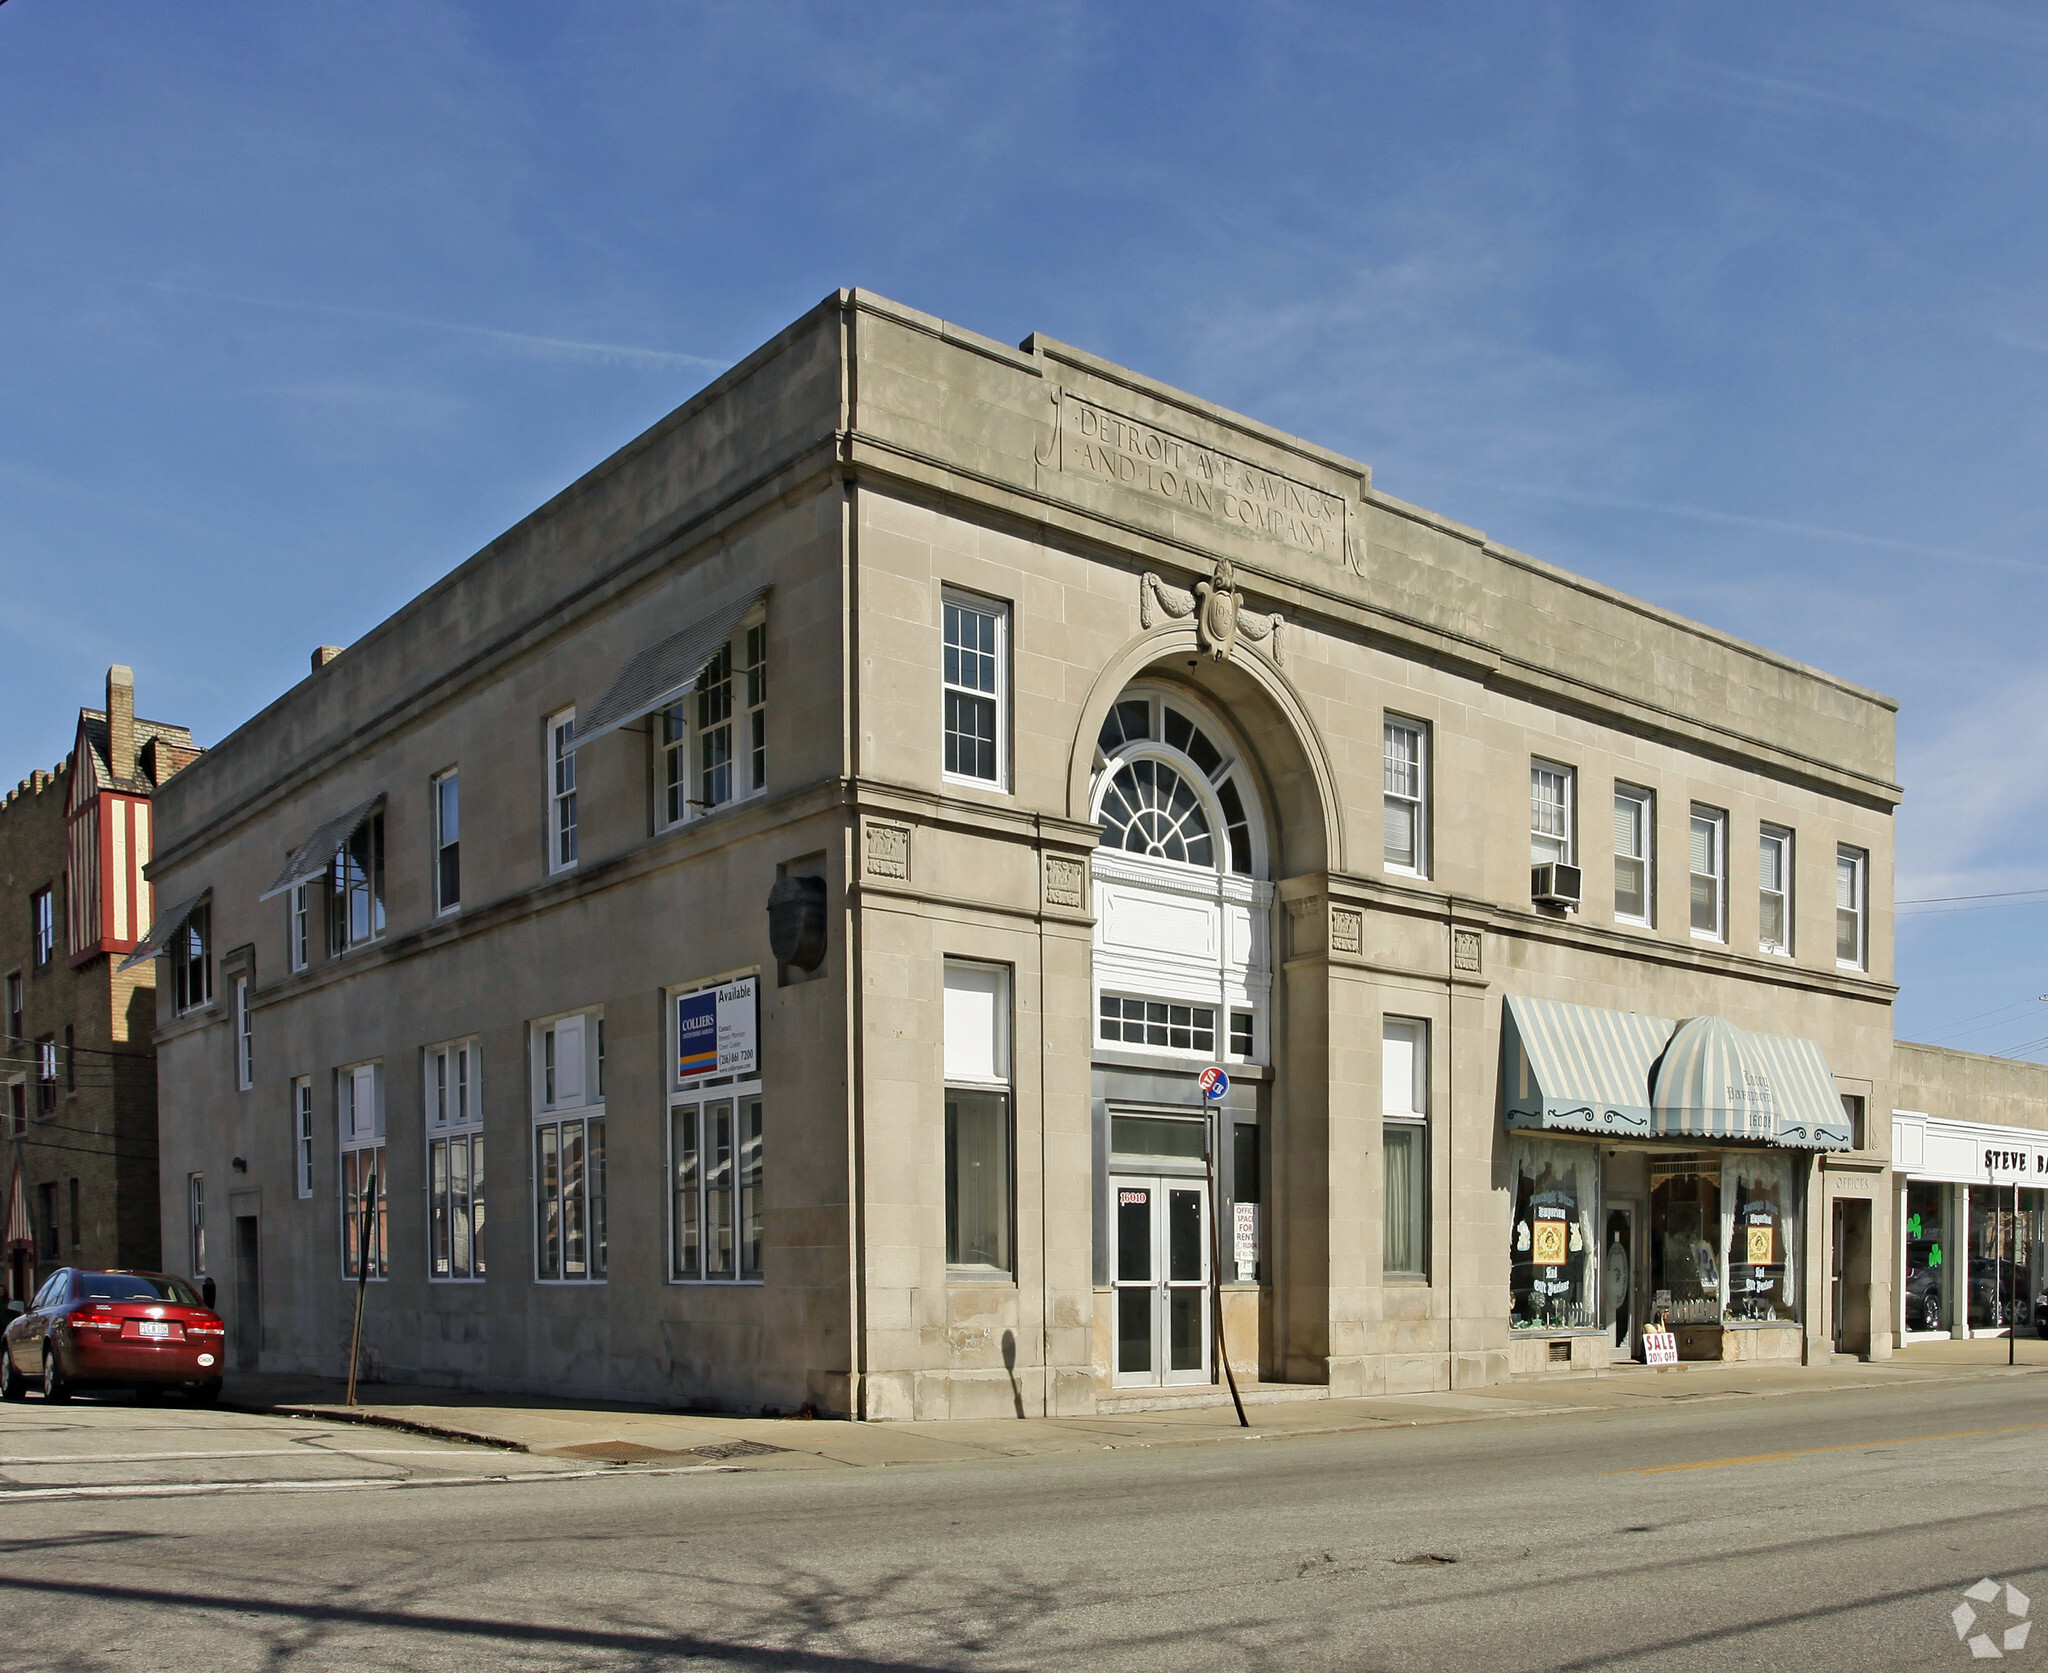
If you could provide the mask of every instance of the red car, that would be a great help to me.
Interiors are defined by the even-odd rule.
[[[129,1387],[141,1400],[154,1400],[167,1388],[180,1388],[193,1401],[210,1402],[220,1395],[225,1325],[183,1279],[167,1274],[66,1268],[51,1275],[22,1314],[8,1324],[0,1357],[0,1399],[23,1400],[32,1381],[41,1387],[45,1400],[64,1401],[79,1388]]]

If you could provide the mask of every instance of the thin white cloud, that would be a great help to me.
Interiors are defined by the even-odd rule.
[[[1608,495],[1562,487],[1518,482],[1490,482],[1478,485],[1497,492],[1545,498],[1604,509],[1643,512],[1800,537],[1818,539],[2026,573],[2048,574],[2048,564],[2004,555],[1904,541],[1850,529],[1723,511],[1676,502]]]
[[[142,281],[143,288],[170,294],[235,304],[401,325],[492,341],[521,349],[562,355],[606,363],[651,368],[684,365],[722,371],[733,362],[680,352],[556,337],[424,318],[394,312],[218,291],[161,281]]]

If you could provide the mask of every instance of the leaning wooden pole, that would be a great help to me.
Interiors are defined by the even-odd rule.
[[[1218,1186],[1215,1144],[1213,1138],[1208,1147],[1208,1177],[1212,1256],[1211,1289],[1213,1304],[1215,1351],[1223,1369],[1241,1427],[1250,1427],[1229,1359],[1225,1337],[1221,1288],[1223,1271],[1220,1232],[1220,1201]]]
[[[371,1169],[364,1187],[364,1205],[358,1247],[358,1286],[355,1307],[345,1404],[351,1407],[356,1405],[357,1378],[364,1303],[368,1275],[378,1180],[376,1169]]]

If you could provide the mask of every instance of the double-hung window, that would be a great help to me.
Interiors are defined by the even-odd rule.
[[[604,1021],[601,1011],[578,1011],[531,1024],[535,1214],[535,1273],[542,1282],[598,1282],[606,1278],[608,1259],[604,1077]]]
[[[301,971],[309,967],[311,951],[309,885],[299,884],[290,889],[288,896],[288,932],[289,964],[292,971]]]
[[[6,1056],[11,1057],[15,1055],[14,1047],[25,1040],[24,1001],[24,984],[21,972],[9,973],[6,979],[6,1021],[8,1036]]]
[[[1867,901],[1868,854],[1866,850],[1838,844],[1836,870],[1836,951],[1838,966],[1863,970],[1868,964]]]
[[[292,1103],[291,1108],[293,1168],[296,1196],[301,1199],[312,1198],[315,1137],[313,1084],[311,1076],[300,1076],[292,1082]]]
[[[1648,925],[1652,920],[1653,889],[1654,795],[1650,790],[1617,783],[1614,794],[1614,913],[1618,921]]]
[[[1764,952],[1788,957],[1792,951],[1792,892],[1794,837],[1790,829],[1764,824],[1759,830],[1759,949]]]
[[[1690,920],[1692,934],[1699,939],[1726,940],[1726,813],[1694,803],[1690,811],[1689,840]]]
[[[1384,863],[1388,869],[1418,876],[1427,875],[1427,841],[1428,727],[1422,722],[1387,717],[1383,724],[1384,770]]]
[[[1532,864],[1540,865],[1552,863],[1570,864],[1572,860],[1574,774],[1572,768],[1538,760],[1531,762],[1530,787],[1530,816]]]
[[[33,893],[30,904],[33,958],[33,963],[39,969],[49,966],[54,954],[54,902],[52,889],[47,887]]]
[[[245,974],[235,977],[234,990],[236,1073],[238,1089],[246,1091],[253,1087],[253,1027],[251,1009],[250,978]]]
[[[1428,1178],[1429,1026],[1426,1020],[1388,1017],[1383,1020],[1382,1076],[1383,1082],[1383,1271],[1395,1276],[1421,1276],[1427,1273]]]
[[[212,978],[210,902],[203,902],[192,910],[172,940],[169,961],[171,965],[174,1010],[180,1014],[202,1007],[212,1001]]]
[[[435,906],[438,914],[456,910],[461,901],[459,778],[457,770],[451,769],[433,778],[435,829]]]
[[[764,619],[744,624],[702,669],[695,693],[659,712],[656,736],[660,753],[661,823],[669,827],[765,791],[767,784],[767,627]]]
[[[676,1282],[758,1282],[764,1277],[764,1108],[754,1049],[758,979],[745,977],[725,983],[673,991],[669,1009],[671,1028],[669,1120],[670,1208],[670,1280]]]
[[[472,1039],[428,1047],[424,1061],[430,1234],[429,1275],[432,1280],[471,1280],[485,1277],[484,1139],[481,1126],[479,1043]]]
[[[385,928],[385,883],[384,816],[381,808],[362,821],[334,857],[327,871],[327,920],[329,956],[336,956],[381,937]]]
[[[1009,1275],[1012,1270],[1012,1100],[1010,1080],[1010,973],[1008,967],[947,960],[944,973],[946,1252],[948,1269],[967,1276]]]
[[[54,1113],[57,1104],[58,1082],[58,1047],[54,1035],[45,1035],[36,1042],[37,1097],[39,1114],[46,1117]]]
[[[943,635],[943,766],[946,779],[1001,786],[1006,778],[1004,703],[1006,680],[1008,612],[1004,604],[947,590],[942,595]]]
[[[578,805],[575,742],[576,712],[570,708],[550,717],[545,725],[548,762],[548,870],[556,872],[572,868],[578,860]]]
[[[378,1279],[388,1278],[388,1189],[381,1070],[378,1064],[365,1062],[336,1071],[337,1123],[339,1138],[343,1276],[356,1279],[362,1271],[363,1253],[368,1252],[368,1277]]]

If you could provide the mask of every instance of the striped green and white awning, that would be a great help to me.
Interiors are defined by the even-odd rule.
[[[1656,1068],[1651,1084],[1652,1135],[1667,1138],[1772,1142],[1776,1127],[1774,1079],[1752,1036],[1719,1016],[1689,1018],[1678,1026]]]
[[[1819,1045],[1809,1038],[1771,1034],[1751,1034],[1750,1039],[1771,1074],[1777,1114],[1773,1143],[1784,1147],[1823,1150],[1847,1150],[1853,1145],[1853,1133],[1831,1070]]]
[[[1852,1138],[1830,1068],[1818,1043],[1802,1037],[1748,1032],[1719,1017],[1696,1017],[1683,1022],[1568,1003],[1507,996],[1503,1032],[1503,1108],[1506,1127],[1709,1143],[1736,1141],[1819,1150],[1847,1149]]]
[[[1504,1123],[1509,1127],[1640,1137],[1653,1131],[1649,1092],[1652,1068],[1672,1034],[1673,1024],[1664,1019],[1588,1006],[1509,995],[1506,999],[1504,1038]]]

